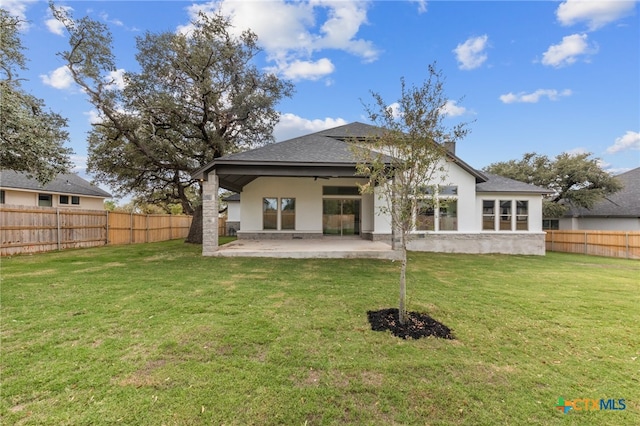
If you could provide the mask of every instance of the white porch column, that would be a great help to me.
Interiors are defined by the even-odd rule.
[[[218,226],[219,222],[218,217],[218,178],[214,170],[208,173],[208,179],[203,182],[202,210],[203,218],[203,239],[202,252],[203,256],[212,256],[218,249]]]

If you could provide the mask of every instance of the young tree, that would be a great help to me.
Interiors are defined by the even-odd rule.
[[[393,244],[401,253],[399,316],[400,324],[405,324],[408,318],[406,298],[407,245],[415,228],[415,213],[418,201],[427,201],[437,205],[439,188],[445,183],[447,176],[447,150],[444,142],[456,142],[468,134],[468,123],[462,123],[449,128],[444,125],[446,98],[442,73],[433,64],[428,67],[428,77],[421,87],[407,87],[405,80],[401,78],[401,95],[396,105],[389,106],[378,93],[372,92],[375,104],[364,106],[370,120],[382,129],[381,133],[373,136],[364,143],[354,143],[354,150],[358,158],[357,174],[368,178],[368,182],[360,187],[361,193],[374,193],[387,203],[381,207],[381,213],[387,214],[391,220]]]
[[[278,79],[275,75],[262,73],[251,62],[260,51],[255,34],[248,30],[237,36],[231,35],[229,19],[219,14],[213,16],[200,14],[187,33],[148,33],[137,39],[139,71],[123,73],[124,87],[116,87],[114,77],[116,69],[112,48],[112,37],[105,25],[87,18],[73,20],[65,10],[52,7],[54,15],[69,31],[70,50],[60,54],[77,84],[82,87],[101,116],[101,122],[95,124],[89,136],[89,154],[88,169],[95,174],[97,180],[107,184],[120,195],[128,194],[148,202],[165,204],[180,203],[185,214],[195,214],[188,242],[202,242],[202,228],[200,198],[194,199],[189,188],[197,187],[196,194],[200,194],[200,183],[191,177],[192,173],[221,155],[258,146],[273,141],[272,131],[280,116],[274,107],[281,98],[291,96],[293,89],[292,83]]]
[[[592,208],[595,203],[610,194],[617,192],[623,187],[616,178],[602,169],[597,158],[590,158],[592,153],[573,154],[563,153],[550,160],[547,156],[534,153],[526,153],[521,160],[514,160],[494,163],[483,169],[488,172],[550,189],[555,193],[543,200],[543,217],[560,217],[571,207]]]
[[[71,164],[69,157],[72,153],[71,149],[64,147],[64,143],[68,140],[68,134],[64,129],[67,125],[67,120],[58,114],[45,110],[45,102],[23,91],[17,74],[19,70],[26,70],[26,59],[23,53],[24,48],[19,36],[20,19],[12,16],[4,9],[0,9],[0,167],[23,172],[43,183],[47,183],[60,173],[69,171]]]

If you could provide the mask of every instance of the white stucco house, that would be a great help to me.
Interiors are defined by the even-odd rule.
[[[235,236],[240,228],[240,194],[234,193],[222,199],[227,204],[226,213],[226,235],[231,236]]]
[[[392,242],[391,219],[379,211],[384,202],[376,194],[360,194],[356,182],[365,183],[366,179],[355,175],[356,159],[349,145],[349,140],[374,137],[379,128],[358,122],[246,151],[220,157],[193,174],[203,182],[203,255],[214,255],[217,249],[218,191],[220,187],[239,193],[239,220],[238,239],[287,239],[354,238]],[[543,255],[545,251],[544,233],[542,229],[542,196],[550,192],[546,189],[478,171],[456,156],[453,148],[446,157],[446,183],[439,196],[448,200],[447,206],[418,206],[415,213],[415,237],[409,245],[409,250],[468,253],[498,253]]]
[[[0,204],[6,205],[52,207],[75,209],[104,210],[104,200],[112,197],[109,193],[94,185],[77,175],[72,173],[58,175],[51,181],[43,185],[35,179],[28,177],[25,173],[4,169],[0,173]]]
[[[557,219],[557,229],[564,230],[640,231],[640,167],[615,176],[623,186],[621,190],[606,197],[594,205],[591,209],[579,208],[572,208],[561,218]]]

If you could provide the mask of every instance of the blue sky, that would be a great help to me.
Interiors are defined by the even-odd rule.
[[[472,120],[470,136],[458,143],[457,154],[478,170],[494,162],[520,158],[526,151],[554,156],[563,152],[592,152],[607,170],[617,173],[640,166],[640,23],[638,2],[614,1],[335,1],[287,2],[279,0],[257,1],[222,1],[210,2],[176,1],[56,1],[56,5],[71,8],[76,19],[87,15],[108,24],[114,36],[114,50],[119,70],[137,70],[134,39],[146,32],[183,31],[198,11],[220,10],[232,16],[236,29],[250,28],[258,35],[263,54],[256,60],[259,67],[293,81],[297,92],[277,106],[283,116],[274,133],[277,141],[355,121],[367,122],[362,102],[372,103],[370,91],[378,92],[390,105],[398,99],[401,76],[410,84],[420,85],[427,76],[427,65],[435,61],[446,77],[445,91],[450,99],[446,124]],[[76,170],[83,176],[86,159],[86,136],[95,113],[84,94],[68,78],[56,53],[68,48],[66,35],[54,24],[46,1],[0,0],[0,6],[27,21],[21,32],[29,69],[19,76],[27,79],[22,87],[69,120],[70,146],[75,152]]]

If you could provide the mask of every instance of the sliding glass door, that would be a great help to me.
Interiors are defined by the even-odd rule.
[[[360,235],[360,199],[323,199],[323,235],[345,236],[352,235]]]

